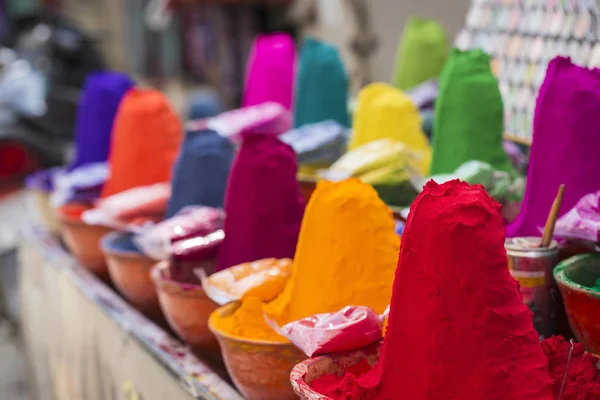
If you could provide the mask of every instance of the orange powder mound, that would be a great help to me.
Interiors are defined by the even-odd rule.
[[[103,198],[136,187],[165,182],[170,182],[174,163],[178,153],[183,136],[183,127],[177,115],[161,92],[155,90],[141,89],[131,89],[123,98],[114,121],[109,159],[110,176],[103,189],[101,196]]]
[[[258,307],[257,300],[246,299],[242,307],[224,321],[225,332],[251,339],[265,338],[274,333],[264,320],[264,313],[281,325],[320,313],[335,312],[350,304],[368,306],[381,314],[390,303],[393,279],[401,240],[395,233],[395,226],[391,210],[383,202],[372,187],[353,178],[337,183],[320,181],[307,206],[301,228],[291,276],[279,297],[263,307]]]
[[[273,342],[284,343],[289,342],[286,338],[276,333],[265,321],[263,309],[264,305],[258,297],[247,297],[242,302],[240,306],[230,317],[222,318],[214,318],[214,313],[212,318],[215,328],[223,332],[233,336]]]

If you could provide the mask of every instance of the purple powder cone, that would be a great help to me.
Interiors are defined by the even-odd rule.
[[[271,257],[278,258],[293,258],[295,251],[305,206],[296,177],[297,170],[296,157],[293,149],[272,135],[251,135],[244,138],[241,148],[233,164],[227,188],[225,203],[226,220],[224,225],[225,237],[219,253],[217,271],[242,263]]]
[[[108,157],[113,121],[122,98],[127,91],[135,85],[128,75],[116,72],[96,72],[88,75],[82,93],[77,113],[76,132],[76,154],[75,159],[69,167],[69,171],[89,163],[106,161]]]
[[[568,58],[557,57],[549,64],[545,80],[538,95],[534,120],[533,142],[524,199],[520,214],[513,223],[506,227],[506,237],[527,236],[540,236],[540,228],[543,228],[560,184],[566,185],[559,217],[575,206],[578,200],[587,194],[600,190],[600,157],[600,125],[597,120],[600,110],[600,70],[583,68],[573,64]]]

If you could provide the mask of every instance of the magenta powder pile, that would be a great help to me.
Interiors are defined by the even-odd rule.
[[[224,227],[225,237],[219,253],[217,271],[239,264],[266,258],[293,258],[295,251],[305,206],[305,202],[301,194],[296,175],[297,171],[296,155],[293,149],[272,135],[253,134],[246,136],[233,164],[228,183],[225,201],[226,218]]]

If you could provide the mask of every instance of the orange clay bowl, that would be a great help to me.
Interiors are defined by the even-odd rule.
[[[130,238],[131,234],[120,232],[111,232],[102,237],[101,242],[101,247],[105,256],[110,276],[114,284],[127,300],[143,313],[156,320],[162,320],[162,314],[156,290],[150,275],[152,268],[157,262],[140,252],[133,246]]]
[[[61,233],[64,241],[69,250],[82,265],[102,279],[108,280],[109,276],[104,255],[100,246],[100,239],[112,229],[101,226],[94,226],[85,224],[81,219],[81,215],[88,207],[76,204],[70,204],[57,209],[57,216],[61,229]]]
[[[247,400],[291,400],[297,398],[290,383],[290,373],[295,365],[306,358],[306,355],[290,343],[279,343],[267,341],[245,339],[231,336],[219,330],[215,324],[216,319],[231,315],[239,306],[240,302],[234,302],[221,307],[212,314],[209,321],[209,327],[219,341],[223,355],[225,365],[234,383]]]
[[[208,327],[208,319],[211,313],[218,308],[217,304],[207,297],[201,286],[192,284],[178,282],[171,279],[169,261],[163,261],[152,267],[151,276],[155,286],[161,308],[169,325],[180,338],[191,347],[192,351],[202,358],[221,364],[221,354],[217,340]]]
[[[311,383],[316,379],[329,374],[335,374],[339,376],[343,376],[347,368],[357,364],[366,358],[370,366],[375,366],[379,359],[381,345],[381,341],[377,343],[370,345],[360,350],[344,353],[317,357],[306,360],[296,365],[293,369],[290,375],[291,383],[298,398],[305,400],[331,400],[330,397],[318,393],[310,387]]]

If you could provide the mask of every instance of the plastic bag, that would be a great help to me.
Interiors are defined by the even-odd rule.
[[[344,152],[346,148],[349,135],[349,130],[340,124],[333,120],[325,121],[306,125],[286,132],[279,137],[281,141],[291,146],[297,154],[297,160],[299,164],[330,164],[339,159]]]
[[[249,133],[265,133],[278,135],[292,128],[292,117],[291,113],[278,103],[271,102],[267,102],[258,105],[246,107],[222,113],[215,117],[202,120],[189,121],[186,125],[186,130],[195,131],[206,129],[210,129],[229,139],[233,142],[237,143],[241,142],[242,136]]]
[[[135,237],[134,241],[146,255],[156,260],[167,260],[171,255],[172,243],[185,239],[205,236],[211,233],[223,228],[225,213],[221,210],[208,207],[194,206],[184,208],[174,216],[151,227],[145,232]]]
[[[176,241],[172,242],[170,252],[171,260],[176,261],[180,261],[199,262],[216,256],[219,248],[225,236],[224,231],[220,229],[205,236],[200,236]]]
[[[581,198],[571,210],[557,220],[554,233],[557,237],[578,239],[591,241],[596,243],[600,242],[599,234],[600,230],[600,192],[595,192],[587,195]]]
[[[51,197],[51,203],[53,207],[59,207],[68,203],[75,202],[82,204],[90,204],[99,197],[103,186],[107,179],[109,174],[109,169],[105,162],[91,163],[83,165],[69,172],[60,173],[55,176],[54,185],[54,191]]]
[[[171,185],[168,183],[160,183],[147,186],[133,188],[98,201],[95,208],[87,211],[82,214],[82,219],[86,224],[93,225],[101,225],[120,230],[123,230],[135,233],[141,233],[150,226],[162,220],[166,211],[167,203],[171,195]]]
[[[291,274],[292,266],[292,260],[288,258],[280,259],[272,258],[268,258],[231,267],[207,277],[204,274],[201,278],[203,288],[208,297],[219,305],[223,305],[233,301],[240,300],[245,297],[250,296],[257,297],[263,302],[268,302],[274,299],[280,294]]]
[[[331,313],[319,314],[286,324],[282,327],[277,326],[276,322],[266,317],[267,322],[275,331],[289,340],[309,357],[330,353],[343,352],[358,349],[382,339],[382,324],[389,312],[389,306],[383,315],[379,315],[369,307],[361,306],[348,306],[337,312]]]

